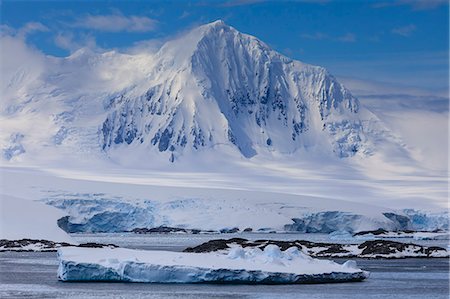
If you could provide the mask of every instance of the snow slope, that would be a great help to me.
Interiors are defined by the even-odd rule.
[[[0,194],[0,239],[18,240],[26,238],[39,240],[41,239],[59,242],[63,242],[74,243],[72,239],[65,232],[55,225],[57,220],[65,215],[63,212],[39,202]]]
[[[66,248],[58,250],[59,265],[58,272],[59,279],[65,281],[97,281],[101,280],[112,281],[167,283],[197,283],[201,282],[256,283],[299,283],[311,281],[321,282],[342,281],[356,281],[366,279],[369,273],[357,268],[355,262],[348,262],[342,265],[329,261],[313,259],[299,251],[295,246],[283,252],[275,245],[269,245],[264,250],[235,248],[227,255],[215,253],[187,253],[156,251],[142,251],[127,249],[92,249]]]
[[[59,223],[66,229],[73,232],[114,232],[129,231],[135,228],[149,228],[163,225],[168,226],[207,230],[218,230],[237,227],[243,230],[247,228],[282,231],[317,232],[327,233],[336,230],[357,231],[384,228],[389,230],[406,229],[432,229],[439,228],[448,229],[448,214],[436,211],[431,218],[427,213],[410,211],[404,212],[372,204],[340,199],[336,197],[324,197],[260,190],[233,189],[224,187],[212,187],[198,182],[187,185],[178,185],[163,177],[159,183],[146,181],[151,173],[134,173],[134,176],[104,176],[83,173],[69,177],[67,173],[51,172],[26,168],[2,168],[3,184],[0,191],[4,194],[37,199],[63,210],[65,218]],[[160,174],[153,174],[155,179]]]

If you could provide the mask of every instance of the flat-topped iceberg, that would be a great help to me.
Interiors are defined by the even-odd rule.
[[[357,268],[356,263],[351,261],[341,264],[330,261],[314,259],[303,253],[293,246],[282,252],[277,245],[269,245],[264,249],[235,247],[226,254],[213,252],[209,253],[196,253],[157,251],[146,251],[118,248],[103,248],[99,249],[67,247],[58,250],[59,265],[58,272],[58,278],[63,281],[110,281],[133,282],[166,283],[236,283],[259,284],[319,283],[361,281],[367,278],[369,273]]]

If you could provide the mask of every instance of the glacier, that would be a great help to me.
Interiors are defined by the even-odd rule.
[[[344,282],[361,281],[369,277],[369,272],[359,269],[354,261],[349,261],[341,265],[331,261],[314,259],[303,253],[293,246],[282,252],[279,247],[274,245],[269,245],[263,250],[256,248],[249,249],[240,247],[233,248],[228,254],[214,253],[184,253],[161,251],[143,251],[127,249],[107,249],[63,248],[58,250],[58,278],[63,281],[106,281],[129,282],[165,283],[229,283],[252,284],[279,284]]]
[[[431,231],[437,229],[448,230],[449,215],[445,212],[439,213],[426,213],[422,211],[407,210],[408,214],[402,211],[382,210],[376,216],[367,214],[363,212],[329,211],[300,210],[291,219],[292,211],[288,204],[277,207],[267,217],[273,218],[281,215],[285,217],[279,225],[272,221],[251,221],[255,214],[267,205],[253,202],[239,203],[245,223],[240,217],[235,217],[233,221],[224,220],[214,225],[213,218],[218,217],[224,211],[233,211],[238,204],[231,199],[225,202],[210,200],[203,198],[188,198],[164,202],[159,200],[141,199],[127,200],[123,198],[113,198],[103,194],[91,194],[67,193],[58,195],[42,200],[47,204],[57,208],[67,215],[58,220],[58,225],[68,233],[126,232],[142,228],[151,228],[163,226],[176,227],[187,229],[212,230],[218,232],[236,226],[241,232],[250,227],[255,231],[265,231],[269,230],[304,233],[321,233],[344,232],[349,234],[364,230],[373,230],[381,228],[389,231],[410,230],[424,230]],[[191,221],[188,217],[195,217]]]

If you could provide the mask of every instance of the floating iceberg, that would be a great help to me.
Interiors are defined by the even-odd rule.
[[[226,254],[213,252],[209,253],[195,253],[159,251],[143,251],[119,248],[105,248],[99,249],[67,247],[58,250],[59,265],[58,272],[58,278],[63,281],[110,281],[133,282],[166,283],[229,283],[264,284],[319,283],[362,281],[368,277],[369,273],[357,268],[356,263],[350,261],[341,265],[331,261],[314,259],[293,247],[282,252],[277,245],[268,245],[264,249],[235,247]]]

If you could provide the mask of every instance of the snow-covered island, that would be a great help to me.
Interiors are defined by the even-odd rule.
[[[228,240],[222,239],[211,240],[195,247],[186,248],[184,252],[216,252],[227,253],[237,246],[241,246],[245,248],[255,248],[265,250],[266,247],[275,245],[283,249],[292,248],[294,247],[312,257],[329,258],[385,258],[389,259],[402,258],[448,258],[450,253],[447,249],[435,246],[425,246],[409,243],[403,243],[390,240],[369,240],[359,244],[340,244],[332,243],[314,242],[303,240],[287,241],[265,240],[260,240],[252,241],[241,238],[233,238]]]
[[[439,230],[439,229],[432,231],[415,231],[411,230],[395,231],[389,231],[382,229],[371,231],[365,231],[359,232],[354,234],[353,237],[360,238],[398,238],[420,240],[449,240],[450,236],[449,231]]]
[[[357,268],[355,261],[348,261],[342,265],[331,261],[314,259],[300,251],[295,246],[282,251],[275,245],[268,245],[262,250],[258,248],[245,248],[238,246],[231,249],[227,254],[214,252],[206,253],[195,253],[159,251],[145,251],[119,248],[113,249],[63,248],[58,250],[59,267],[58,272],[58,278],[63,281],[92,281],[170,283],[234,283],[257,284],[284,284],[346,282],[361,281],[369,277],[369,273]]]

